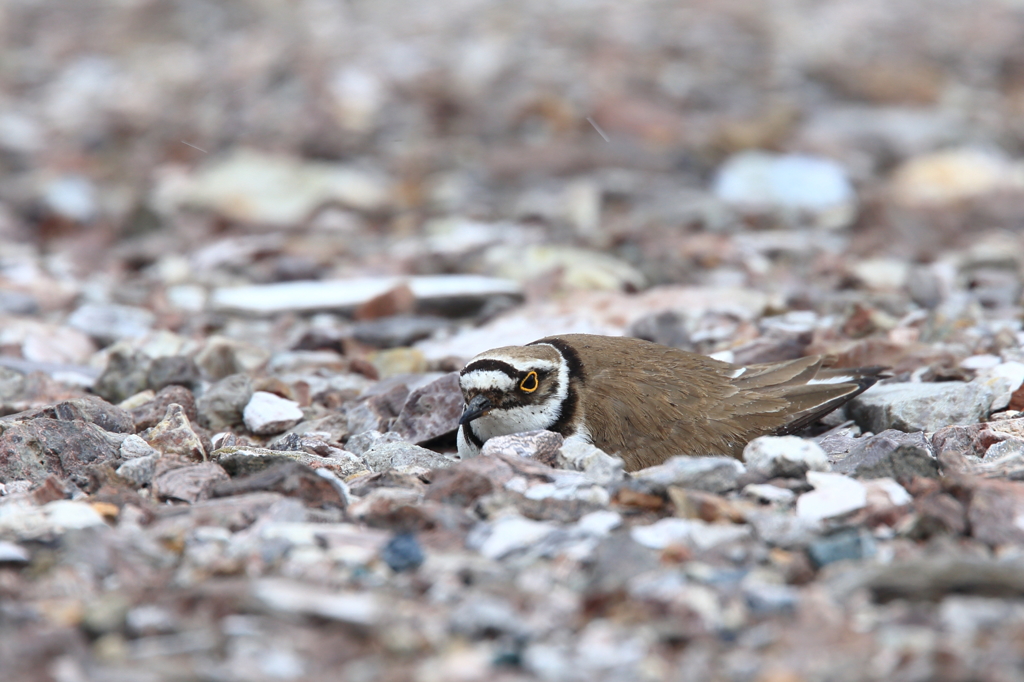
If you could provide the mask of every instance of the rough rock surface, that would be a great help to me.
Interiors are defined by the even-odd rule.
[[[910,383],[877,385],[852,401],[847,408],[849,414],[865,429],[876,433],[891,429],[909,432],[924,431],[934,431],[950,425],[973,424],[987,416],[995,395],[993,388],[979,382],[944,382],[940,383]]]
[[[791,436],[777,437],[765,436],[753,440],[744,448],[743,459],[749,472],[767,478],[801,478],[809,471],[829,471],[831,467],[823,449],[814,442]]]
[[[846,456],[833,463],[833,471],[867,479],[890,477],[897,480],[910,480],[918,476],[933,478],[938,478],[940,467],[938,462],[932,454],[931,445],[925,434],[919,432],[908,434],[891,428],[876,435],[861,439]]]
[[[221,378],[206,389],[195,405],[199,415],[200,423],[215,431],[243,423],[243,410],[252,398],[253,390],[251,378],[245,374],[234,374]]]
[[[635,482],[643,488],[652,492],[664,492],[671,486],[701,490],[717,493],[727,492],[736,488],[740,477],[745,471],[744,466],[735,459],[726,457],[710,457],[694,458],[681,456],[672,458],[663,464],[642,470],[634,475]]]
[[[163,500],[174,500],[193,503],[210,497],[217,485],[228,481],[228,476],[222,467],[213,462],[204,462],[197,464],[189,464],[168,469],[164,471],[155,473],[152,482],[153,491],[157,498]]]
[[[50,474],[70,478],[81,486],[88,466],[116,460],[119,456],[121,440],[93,423],[68,421],[45,418],[39,418],[24,422],[0,422],[0,480],[5,482],[24,479],[41,484]]]
[[[130,410],[135,426],[136,432],[141,432],[153,426],[163,419],[170,404],[176,404],[181,406],[185,414],[191,422],[196,422],[198,418],[195,399],[192,392],[183,386],[171,385],[162,389],[150,400]]]
[[[243,411],[243,420],[248,430],[256,435],[274,435],[287,430],[303,419],[303,414],[297,403],[268,392],[255,391]]]
[[[126,411],[94,395],[61,402],[51,406],[6,416],[0,419],[7,421],[26,421],[38,418],[45,418],[66,421],[80,420],[93,423],[107,431],[118,433],[134,433],[136,429],[132,416]]]
[[[481,452],[482,456],[494,456],[503,454],[534,459],[548,465],[553,465],[557,459],[564,441],[560,434],[548,431],[535,431],[491,438],[485,442]]]
[[[367,469],[366,463],[361,458],[350,453],[338,458],[317,456],[301,451],[269,450],[245,446],[232,446],[213,451],[211,458],[219,463],[233,476],[256,473],[281,462],[294,461],[301,463],[313,469],[327,468],[343,478]]]
[[[142,434],[142,438],[151,446],[163,454],[181,455],[193,459],[206,459],[206,450],[200,436],[193,430],[190,422],[182,406],[172,403],[168,407],[163,419]]]
[[[406,400],[392,427],[394,431],[410,442],[419,444],[456,430],[465,403],[459,386],[457,373],[451,373],[412,392]]]
[[[407,442],[397,441],[393,442],[385,442],[374,445],[364,452],[362,456],[370,470],[377,472],[382,472],[401,467],[420,467],[432,469],[451,465],[455,460]]]

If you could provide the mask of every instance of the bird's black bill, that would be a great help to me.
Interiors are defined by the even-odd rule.
[[[485,397],[481,395],[477,395],[471,399],[459,421],[460,425],[468,423],[486,414],[492,407],[491,402]]]

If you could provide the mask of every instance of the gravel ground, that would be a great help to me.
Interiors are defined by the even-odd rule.
[[[667,2],[327,2],[0,0],[0,678],[23,681],[503,680],[1000,681],[1024,678],[1024,7],[1009,1],[872,0]],[[889,377],[802,434],[751,441],[741,457],[677,458],[637,472],[581,440],[543,431],[489,440],[481,457],[459,460],[453,433],[463,406],[456,372],[478,352],[556,333],[630,335],[746,365],[830,353],[841,367],[889,366]]]

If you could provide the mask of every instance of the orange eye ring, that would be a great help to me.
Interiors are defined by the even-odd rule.
[[[519,386],[520,390],[529,393],[531,393],[537,390],[539,386],[539,382],[537,374],[535,371],[531,371],[524,377]]]

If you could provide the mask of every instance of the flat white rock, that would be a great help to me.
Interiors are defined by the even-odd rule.
[[[85,502],[66,500],[58,500],[39,506],[30,503],[20,504],[6,504],[0,507],[0,533],[10,533],[22,540],[34,539],[67,531],[95,526],[107,526],[100,514]]]
[[[763,501],[779,503],[789,503],[796,499],[795,493],[791,490],[768,484],[749,484],[743,488],[743,494]]]
[[[587,514],[580,518],[577,525],[578,529],[587,534],[602,537],[607,535],[613,530],[621,525],[622,521],[622,516],[617,512],[606,510],[599,510]]]
[[[753,535],[750,526],[740,525],[709,524],[701,520],[672,518],[666,518],[647,526],[636,526],[631,529],[631,536],[634,541],[648,548],[661,550],[672,545],[685,544],[704,550],[709,549],[717,545],[744,539]]]
[[[713,190],[716,196],[726,202],[746,206],[757,206],[802,209],[812,211],[819,211],[854,203],[855,193],[843,167],[830,159],[805,155],[776,155],[763,152],[747,151],[732,156],[720,169],[714,181]]]
[[[508,517],[500,519],[494,523],[490,534],[480,547],[480,554],[488,558],[497,560],[515,551],[529,547],[544,539],[555,530],[555,526],[546,522],[536,521],[520,517]]]
[[[743,457],[749,471],[771,478],[778,477],[801,477],[808,471],[829,471],[831,467],[824,450],[815,442],[795,436],[763,436],[753,440],[744,447]]]
[[[319,587],[310,586],[290,580],[267,578],[256,582],[253,587],[253,596],[267,608],[280,612],[316,616],[340,622],[363,626],[373,625],[380,619],[381,613],[380,605],[375,595],[363,592],[331,592]]]
[[[867,489],[861,482],[841,474],[821,472],[808,472],[807,481],[816,488],[798,497],[796,510],[798,518],[813,522],[817,522],[844,515],[863,508],[867,503]]]
[[[126,437],[122,442],[120,446],[120,454],[122,458],[127,460],[155,455],[159,456],[159,452],[138,435],[132,434]]]
[[[267,316],[289,311],[304,312],[353,309],[404,284],[408,286],[417,300],[424,301],[459,298],[485,299],[496,296],[517,296],[521,294],[520,285],[512,280],[473,275],[434,275],[403,277],[374,277],[319,281],[300,281],[218,288],[211,293],[210,303],[213,310]]]
[[[304,416],[297,402],[289,400],[268,392],[256,391],[243,411],[244,423],[250,432],[259,435],[267,435],[280,433],[290,428],[302,420]]]

